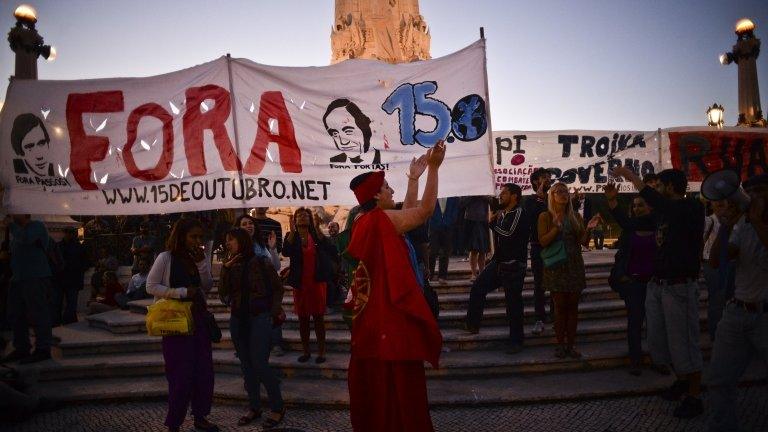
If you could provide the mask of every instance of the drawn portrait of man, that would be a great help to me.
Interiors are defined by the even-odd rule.
[[[335,100],[329,104],[323,118],[325,129],[332,138],[336,147],[341,153],[330,158],[330,162],[337,163],[347,163],[360,164],[369,163],[380,164],[380,150],[371,148],[370,143],[372,133],[370,125],[371,121],[360,109],[356,104],[345,98]],[[373,157],[364,158],[371,149],[373,153]]]
[[[19,174],[33,174],[41,177],[54,176],[53,164],[49,162],[50,144],[50,138],[42,120],[33,114],[29,113],[18,115],[13,123],[11,134],[11,143],[13,149],[18,158],[13,159],[14,171]]]

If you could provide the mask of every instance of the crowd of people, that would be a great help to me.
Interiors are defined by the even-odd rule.
[[[468,254],[472,282],[464,329],[473,334],[480,333],[486,295],[500,287],[504,291],[509,332],[508,354],[520,353],[525,347],[523,288],[529,261],[533,280],[535,322],[530,334],[539,335],[551,321],[556,342],[555,358],[582,358],[576,343],[580,299],[586,285],[583,249],[592,239],[598,249],[603,247],[606,221],[615,221],[622,229],[608,283],[626,303],[629,374],[644,373],[643,330],[645,326],[651,371],[676,377],[661,397],[678,403],[673,415],[682,419],[702,415],[701,382],[709,386],[712,430],[731,430],[736,426],[735,389],[752,356],[768,353],[768,219],[768,174],[751,178],[743,185],[752,200],[748,208],[727,200],[707,202],[688,196],[685,173],[671,169],[642,179],[630,169],[620,167],[611,171],[614,181],[629,181],[637,189],[628,211],[622,206],[613,180],[604,189],[605,211],[594,210],[589,198],[552,179],[552,173],[541,168],[531,175],[532,195],[524,199],[521,185],[503,184],[497,197],[437,198],[437,174],[445,149],[441,144],[410,164],[405,200],[397,205],[383,172],[362,174],[349,185],[361,204],[352,210],[344,230],[336,221],[326,225],[308,207],[294,210],[287,233],[260,208],[222,229],[187,216],[176,219],[163,248],[149,220],[141,221],[130,248],[132,274],[126,286],[118,281],[119,261],[108,247],[97,247],[98,255],[92,259],[72,228],[65,231],[62,241],[53,243],[44,225],[23,215],[14,215],[1,259],[10,284],[7,293],[8,323],[13,331],[13,350],[2,362],[32,363],[50,358],[52,327],[77,321],[77,294],[83,289],[86,270],[92,261],[90,314],[128,306],[129,302],[150,297],[190,300],[195,330],[190,336],[164,336],[162,346],[170,394],[166,424],[171,431],[179,429],[190,405],[198,430],[219,430],[208,420],[213,396],[212,342],[221,337],[206,300],[213,283],[210,252],[219,244],[224,248],[218,296],[229,307],[231,336],[241,367],[250,404],[237,424],[246,426],[262,416],[260,386],[266,389],[270,407],[262,426],[270,428],[282,423],[286,411],[277,374],[269,365],[270,355],[283,356],[284,290],[290,288],[301,341],[300,363],[326,361],[325,315],[345,304],[352,333],[349,385],[354,430],[371,430],[373,423],[430,431],[423,361],[437,365],[442,341],[436,320],[440,309],[431,282],[447,283],[449,258],[457,248]],[[705,277],[707,296],[707,329],[713,345],[709,369],[705,371],[700,343],[699,276]],[[418,200],[418,182],[424,172],[428,173],[424,195]],[[104,221],[94,217],[85,230],[103,230]],[[35,328],[34,351],[29,334],[29,324]],[[370,393],[388,402],[374,403]],[[313,327],[316,347],[309,343]]]

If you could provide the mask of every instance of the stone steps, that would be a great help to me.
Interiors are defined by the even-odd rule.
[[[641,377],[632,376],[621,369],[586,371],[581,370],[543,375],[514,376],[485,378],[466,378],[461,380],[431,379],[427,382],[430,407],[485,406],[586,400],[595,398],[622,397],[657,393],[669,386],[674,378],[645,371]],[[71,380],[51,381],[40,387],[42,396],[54,397],[64,402],[116,401],[163,399],[167,397],[167,381],[163,375],[154,376],[102,378],[95,380]],[[293,378],[283,380],[281,387],[283,397],[289,407],[339,409],[349,408],[347,380]],[[245,404],[247,400],[240,375],[218,373],[215,377],[214,397],[218,403],[230,403]],[[745,385],[765,382],[765,368],[754,361],[741,379]]]
[[[580,360],[554,358],[552,346],[543,345],[526,347],[521,353],[510,355],[501,350],[459,351],[441,353],[440,369],[427,368],[428,379],[505,376],[519,376],[558,373],[569,371],[586,371],[622,367],[627,364],[625,339],[581,344],[577,347],[583,356]],[[164,374],[164,362],[160,351],[59,358],[24,367],[35,370],[41,381],[126,377],[138,377]],[[329,353],[325,364],[317,365],[314,360],[302,364],[296,360],[299,353],[289,352],[282,356],[272,356],[270,362],[280,375],[287,378],[346,379],[349,353]],[[213,354],[215,372],[240,375],[240,365],[233,349],[218,349]],[[703,336],[700,342],[706,358],[711,348],[708,337]]]
[[[493,291],[487,298],[482,331],[474,336],[460,329],[466,313],[471,285],[467,263],[451,262],[447,284],[433,284],[439,296],[441,311],[439,322],[444,338],[440,369],[426,368],[431,406],[471,405],[475,406],[574,400],[653,393],[667,387],[673,379],[646,372],[640,377],[629,376],[622,367],[626,364],[626,314],[622,300],[606,285],[613,252],[586,253],[588,286],[582,296],[577,344],[583,359],[558,359],[553,356],[555,342],[551,323],[540,336],[532,336],[533,304],[532,277],[528,276],[524,290],[526,347],[520,354],[505,354],[508,338],[503,291]],[[55,329],[54,333],[62,340],[54,350],[55,359],[26,367],[37,368],[45,392],[68,401],[163,399],[168,395],[159,337],[146,336],[144,321],[147,306],[152,300],[131,303],[131,311],[112,311],[88,317],[87,321]],[[284,304],[288,315],[283,334],[287,352],[281,357],[272,356],[270,362],[283,378],[283,394],[289,406],[340,408],[348,407],[347,368],[349,357],[349,332],[339,313],[327,314],[327,363],[297,363],[300,347],[296,316],[292,312],[292,293],[288,289]],[[228,310],[217,298],[216,287],[209,296],[209,306],[223,327],[223,342],[214,345],[214,366],[217,373],[215,395],[219,402],[245,404],[239,360],[235,357],[228,328]],[[706,328],[706,290],[702,290],[701,330]],[[709,339],[703,331],[701,342],[706,359],[710,349]],[[751,369],[746,379],[750,383],[763,376]],[[317,352],[313,333],[311,348]]]
[[[64,357],[121,353],[156,351],[160,346],[160,338],[141,333],[115,334],[109,331],[90,327],[88,323],[82,322],[55,329],[54,333],[63,340],[55,347]],[[483,328],[479,334],[474,335],[457,328],[442,328],[444,349],[452,351],[466,351],[505,348],[508,342],[508,326],[491,326]],[[622,317],[600,319],[591,319],[580,322],[577,334],[579,343],[624,339],[626,335],[626,319]],[[350,335],[348,330],[326,330],[327,352],[349,352]],[[532,335],[533,325],[527,324],[524,328],[526,339],[525,343],[530,346],[543,345],[551,345],[555,343],[554,333],[550,324],[541,335]],[[283,329],[284,343],[288,350],[299,351],[301,346],[298,330]],[[224,329],[222,341],[214,345],[214,349],[228,349],[233,347],[228,329]],[[706,310],[701,310],[700,315],[703,329],[706,325]]]
[[[146,311],[145,306],[137,307],[136,302],[132,302],[132,311],[115,310],[85,317],[91,327],[107,330],[113,333],[132,333],[145,332],[145,315],[136,311]],[[626,317],[626,310],[623,300],[616,298],[579,303],[579,319],[583,321],[587,320],[620,317]],[[482,321],[483,326],[498,326],[507,324],[506,312],[503,293],[493,292],[489,297],[493,296],[493,302],[487,302]],[[438,320],[439,326],[444,329],[455,328],[463,328],[466,312],[466,308],[458,309],[441,310]],[[348,328],[340,312],[336,312],[325,315],[326,330],[344,330]],[[229,312],[227,308],[220,304],[211,308],[221,328],[229,328]],[[282,328],[294,330],[298,328],[298,318],[293,312],[291,307],[286,307],[286,321]],[[536,321],[535,311],[533,305],[525,305],[524,310],[525,323],[532,324]],[[702,307],[704,307],[705,299],[701,299]],[[614,293],[610,292],[613,297],[617,297]]]
[[[469,301],[470,285],[461,290],[455,289],[437,293],[441,310],[466,309]],[[587,287],[582,293],[582,302],[587,302],[593,300],[619,299],[619,296],[606,284],[595,284]],[[499,289],[488,294],[486,298],[486,308],[499,307],[504,307],[504,292]],[[129,302],[130,310],[137,313],[146,313],[146,307],[154,302],[153,298]],[[208,298],[208,309],[214,313],[227,311],[228,307],[221,302],[217,296]],[[293,307],[293,295],[291,289],[287,289],[284,296],[283,307],[288,310]],[[534,297],[533,287],[523,289],[523,301],[533,305]],[[547,299],[550,295],[544,294]]]

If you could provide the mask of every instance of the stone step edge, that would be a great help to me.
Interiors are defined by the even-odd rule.
[[[655,394],[668,387],[673,380],[670,376],[664,377],[651,373],[646,373],[640,377],[632,377],[620,368],[602,371],[581,371],[541,376],[479,379],[470,379],[459,381],[428,381],[430,407],[449,406],[463,406],[478,407],[589,400],[601,398]],[[54,398],[65,403],[104,401],[145,401],[149,399],[163,400],[167,395],[167,383],[165,377],[150,377],[141,379],[110,378],[97,381],[87,380],[67,380],[47,383],[41,387],[42,395]],[[349,408],[347,380],[324,380],[292,379],[283,381],[282,388],[284,399],[289,407],[344,409]],[[247,399],[240,377],[215,374],[214,397],[218,403],[230,403],[245,404]],[[765,379],[764,373],[752,364],[740,381],[742,385],[762,384]],[[564,387],[563,383],[576,384]],[[485,393],[479,395],[477,390]]]
[[[616,368],[628,364],[625,340],[609,341],[581,343],[578,347],[584,356],[580,359],[558,359],[554,357],[550,346],[542,345],[526,347],[523,353],[511,355],[501,350],[489,350],[443,353],[439,369],[426,368],[429,379],[447,379],[464,376],[515,375],[547,374],[573,370],[591,370]],[[139,370],[135,375],[155,375],[163,373],[164,363],[161,351],[115,354],[60,358],[29,366],[21,366],[20,369],[34,370],[45,381],[56,381],[56,373],[67,375],[81,371],[93,373],[101,371],[131,368]],[[290,351],[279,357],[272,356],[270,363],[273,368],[283,371],[296,371],[301,374],[317,373],[319,378],[339,379],[338,375],[347,374],[349,353],[341,352],[328,353],[326,364],[318,365],[313,362],[299,363],[295,360],[299,353]],[[221,369],[231,368],[239,371],[239,362],[233,349],[214,350],[213,357],[214,366],[219,373],[227,373]],[[702,335],[700,344],[706,359],[712,349],[707,336]],[[644,363],[650,364],[648,353],[644,351]],[[131,373],[119,376],[135,376]],[[493,372],[494,368],[504,372]]]
[[[133,311],[113,310],[87,316],[84,318],[90,323],[96,322],[105,324],[111,327],[132,326],[145,323],[144,315]],[[579,303],[579,313],[595,313],[613,311],[626,308],[622,299],[602,299]],[[458,319],[455,315],[466,316],[466,309],[458,308],[454,309],[442,309],[437,321],[448,321]],[[506,314],[504,307],[497,307],[486,307],[484,310],[484,316],[489,315],[493,316],[500,313]],[[326,321],[343,321],[343,317],[340,312],[324,314]],[[219,322],[227,320],[230,314],[229,312],[213,312]],[[528,316],[536,314],[533,305],[524,305],[524,316]],[[292,311],[287,310],[287,321],[294,321],[298,318]],[[122,316],[125,319],[118,319]]]

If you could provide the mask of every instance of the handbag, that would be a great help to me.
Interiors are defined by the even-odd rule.
[[[569,221],[566,216],[562,229],[558,235],[558,238],[541,250],[541,257],[545,268],[553,268],[565,263],[567,260],[567,253],[564,240],[563,239],[563,233],[568,229]]]
[[[567,255],[564,241],[560,238],[559,238],[546,247],[542,249],[541,254],[542,260],[545,268],[552,268],[562,264],[567,260]]]
[[[153,336],[192,335],[194,331],[191,302],[173,299],[161,299],[147,307],[148,312],[145,318],[145,324],[149,335]]]

